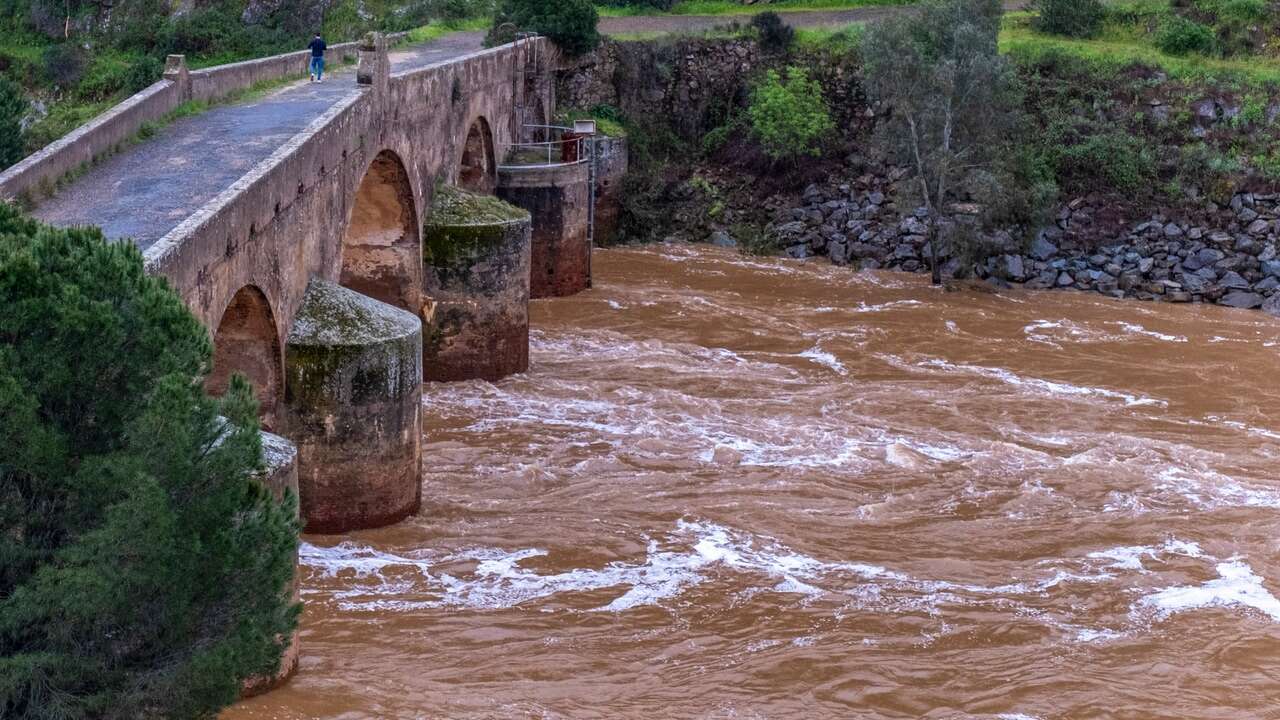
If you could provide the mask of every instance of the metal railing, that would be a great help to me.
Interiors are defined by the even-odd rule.
[[[573,128],[550,125],[523,125],[526,130],[540,131],[541,141],[515,143],[511,145],[504,162],[498,168],[505,171],[542,169],[583,164],[591,161],[593,153],[591,136],[583,135],[563,136],[568,133],[572,133]]]

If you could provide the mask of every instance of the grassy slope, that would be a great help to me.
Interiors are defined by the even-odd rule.
[[[1180,80],[1238,85],[1280,84],[1280,64],[1268,58],[1258,57],[1220,59],[1196,55],[1174,56],[1162,52],[1154,46],[1148,37],[1125,28],[1108,25],[1098,37],[1086,40],[1073,39],[1040,33],[1030,28],[1030,15],[1026,13],[1012,13],[1007,16],[1000,37],[1001,50],[1021,59],[1032,59],[1051,52],[1064,52],[1084,59],[1100,69],[1118,71],[1135,64],[1143,64],[1161,69],[1172,78]]]
[[[911,0],[776,0],[767,4],[757,4],[745,5],[734,0],[678,0],[670,10],[661,11],[651,7],[628,7],[598,6],[599,15],[607,17],[650,15],[751,15],[770,10],[777,11],[834,10],[873,6],[910,4]]]

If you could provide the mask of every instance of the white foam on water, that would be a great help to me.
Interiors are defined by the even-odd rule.
[[[1130,323],[1122,321],[1110,321],[1108,324],[1120,327],[1127,333],[1135,335],[1140,335],[1154,338],[1165,342],[1184,343],[1188,342],[1188,338],[1180,335],[1172,335],[1150,330],[1139,324]]]
[[[1239,421],[1230,420],[1216,416],[1206,416],[1203,423],[1196,421],[1189,421],[1193,424],[1214,424],[1229,427],[1243,431],[1248,434],[1273,440],[1280,440],[1280,433],[1263,428],[1255,427]]]
[[[856,307],[850,308],[852,312],[859,313],[876,313],[896,308],[920,306],[925,305],[921,301],[910,299],[904,300],[897,300],[874,304],[870,304],[860,301]]]
[[[819,346],[815,346],[805,351],[798,354],[798,356],[809,360],[814,363],[830,369],[840,375],[848,375],[848,369],[832,354],[823,350]]]
[[[1013,387],[1029,390],[1035,393],[1056,397],[1079,398],[1097,398],[1122,401],[1126,406],[1167,406],[1166,401],[1102,388],[1074,385],[1069,383],[1022,376],[1003,368],[954,363],[938,358],[929,358],[913,363],[893,355],[878,355],[882,359],[897,367],[909,370],[938,370],[950,374],[967,374],[998,381]]]
[[[1255,487],[1244,484],[1234,478],[1212,470],[1195,470],[1179,467],[1169,467],[1161,470],[1157,475],[1156,489],[1178,494],[1199,508],[1209,510],[1227,507],[1249,507],[1280,508],[1280,493],[1267,487]]]
[[[475,609],[506,609],[562,593],[622,589],[621,595],[594,610],[617,612],[658,603],[712,579],[712,570],[721,569],[760,575],[772,581],[771,591],[815,597],[832,591],[811,584],[833,574],[861,580],[905,578],[880,566],[860,563],[826,563],[792,551],[768,539],[759,538],[712,523],[681,520],[665,541],[649,540],[645,559],[640,562],[612,562],[601,568],[578,568],[546,575],[521,566],[522,561],[548,555],[546,550],[531,548],[509,551],[492,548],[479,548],[441,556],[423,557],[391,554],[348,542],[326,548],[303,542],[300,563],[324,576],[377,580],[373,583],[357,583],[333,594],[341,609],[352,611],[407,611],[444,607],[465,607]],[[477,564],[468,577],[459,577],[433,569],[463,561]]]
[[[1131,570],[1139,572],[1148,572],[1142,563],[1143,557],[1157,559],[1163,554],[1173,554],[1196,558],[1203,557],[1203,552],[1197,543],[1179,540],[1175,538],[1167,540],[1162,546],[1121,546],[1088,553],[1085,557],[1112,561],[1104,567],[1111,569]]]
[[[1264,614],[1274,621],[1280,622],[1280,601],[1264,585],[1264,579],[1255,573],[1248,564],[1238,558],[1217,563],[1218,577],[1196,586],[1177,586],[1168,588],[1142,598],[1139,603],[1140,607],[1154,610],[1159,618],[1163,619],[1180,612],[1209,607],[1241,607],[1251,609]]]
[[[608,299],[607,303],[611,309],[618,310],[622,310],[627,307],[617,301],[612,299]]]

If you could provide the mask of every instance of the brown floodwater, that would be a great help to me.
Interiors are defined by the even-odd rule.
[[[500,382],[425,386],[424,508],[418,517],[379,531],[307,538],[302,550],[302,662],[288,686],[234,707],[225,718],[994,718],[1280,718],[1280,323],[1262,313],[1207,306],[1150,304],[1069,292],[943,292],[919,276],[754,258],[705,247],[659,246],[595,253],[596,288],[573,298],[535,302],[531,371]]]

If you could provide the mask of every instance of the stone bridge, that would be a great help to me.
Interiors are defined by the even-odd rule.
[[[336,71],[320,83],[298,82],[308,57],[298,53],[192,72],[180,56],[170,57],[164,79],[0,175],[0,198],[25,202],[35,216],[55,225],[99,225],[110,239],[137,244],[149,273],[164,275],[214,337],[214,357],[207,388],[221,394],[234,372],[248,377],[260,400],[270,486],[299,493],[303,524],[309,532],[338,532],[393,523],[418,510],[421,493],[422,380],[491,379],[528,369],[528,301],[532,296],[573,293],[589,285],[589,163],[577,162],[560,138],[532,149],[549,161],[500,163],[525,151],[555,112],[553,71],[559,56],[544,38],[530,38],[492,49],[481,49],[478,33],[461,34],[424,46],[390,49],[382,35],[330,48]],[[218,103],[196,114],[174,113],[194,102]],[[261,96],[244,95],[266,82],[283,85]],[[296,642],[285,659],[282,678],[296,665]],[[272,682],[264,678],[247,689],[261,690]],[[501,202],[494,192],[527,209]]]
[[[245,374],[257,390],[264,427],[296,445],[296,469],[304,523],[311,532],[334,532],[393,523],[418,509],[420,494],[421,380],[495,378],[527,369],[531,259],[541,258],[544,292],[535,281],[533,295],[574,293],[589,284],[588,165],[561,161],[561,141],[555,141],[556,162],[498,170],[514,144],[535,139],[555,111],[553,72],[558,54],[545,39],[534,37],[486,50],[472,32],[415,48],[390,50],[381,35],[330,49],[352,61],[321,83],[296,83],[260,98],[220,104],[192,117],[173,120],[173,111],[189,101],[229,100],[258,84],[299,77],[306,54],[293,54],[191,72],[179,56],[170,58],[164,79],[0,176],[0,197],[22,199],[42,220],[59,225],[99,225],[110,238],[137,244],[149,272],[165,276],[213,335],[215,352],[208,388],[220,394],[233,373]],[[467,207],[496,192],[530,208],[534,216],[492,199],[481,220],[466,216]],[[451,195],[454,207],[433,219],[441,187],[471,190]]]

